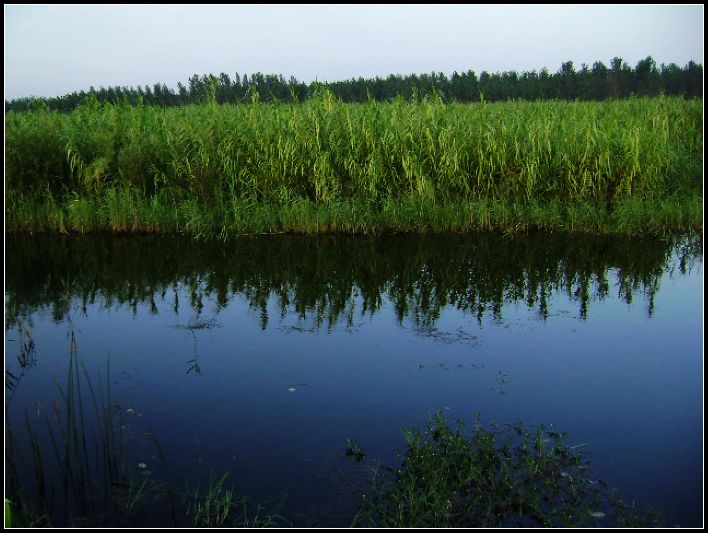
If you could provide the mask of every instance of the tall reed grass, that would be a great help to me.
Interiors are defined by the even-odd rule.
[[[96,384],[79,356],[75,330],[69,329],[70,348],[64,385],[55,380],[57,397],[52,400],[51,412],[43,414],[39,399],[33,412],[16,413],[10,402],[25,373],[14,374],[6,370],[7,391],[5,435],[6,448],[5,453],[6,491],[5,505],[6,527],[134,527],[138,524],[204,527],[266,527],[288,522],[277,514],[284,499],[267,508],[237,494],[225,483],[228,473],[216,478],[213,471],[205,487],[186,485],[186,490],[174,490],[161,445],[153,433],[149,431],[150,451],[160,458],[161,466],[151,466],[159,472],[154,478],[146,475],[145,464],[135,466],[135,458],[142,446],[131,433],[130,424],[126,418],[133,409],[126,410],[112,399],[110,363],[106,367],[104,383],[100,375]],[[36,364],[35,343],[23,324],[21,355],[17,358],[20,366]]]
[[[202,235],[286,231],[345,231],[349,232],[465,230],[493,227],[522,230],[530,226],[555,229],[598,231],[652,231],[701,225],[702,216],[702,101],[666,97],[600,102],[513,102],[490,104],[446,104],[434,97],[407,102],[400,98],[390,103],[345,104],[324,91],[302,104],[261,104],[255,94],[251,105],[208,105],[168,109],[87,103],[70,114],[45,111],[6,114],[6,219],[10,230],[169,232]]]
[[[57,524],[82,524],[87,517],[94,518],[112,513],[116,504],[114,482],[123,478],[124,460],[124,438],[117,421],[110,395],[110,387],[95,389],[78,355],[75,333],[70,330],[70,348],[65,387],[56,382],[59,399],[52,399],[52,412],[42,419],[38,402],[37,415],[24,412],[24,428],[10,420],[17,421],[18,415],[10,412],[9,401],[6,406],[8,418],[6,422],[6,492],[17,523],[25,527],[50,527]],[[107,370],[106,379],[110,383],[110,374]],[[9,390],[14,394],[15,382]]]

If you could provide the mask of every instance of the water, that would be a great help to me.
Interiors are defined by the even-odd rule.
[[[6,414],[17,443],[27,439],[26,415],[49,465],[51,452],[46,419],[62,419],[58,384],[65,383],[73,345],[96,390],[110,389],[113,421],[126,444],[120,475],[192,487],[226,471],[236,492],[268,505],[287,495],[279,512],[295,524],[347,524],[355,507],[354,494],[366,473],[344,456],[346,438],[358,439],[369,463],[395,464],[405,445],[401,427],[422,426],[435,411],[471,422],[478,411],[483,422],[546,424],[569,433],[568,444],[584,444],[597,475],[619,490],[625,500],[662,511],[669,525],[696,526],[702,524],[702,243],[677,244],[655,239],[532,235],[510,236],[486,234],[468,236],[392,237],[246,238],[224,243],[197,244],[187,239],[95,237],[88,238],[10,237],[6,244]],[[32,479],[26,444],[18,475]],[[29,332],[35,348],[28,356],[27,341]],[[134,520],[156,520],[154,512]]]

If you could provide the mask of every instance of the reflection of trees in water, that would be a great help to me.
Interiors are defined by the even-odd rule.
[[[65,319],[72,303],[79,303],[85,314],[88,305],[100,302],[104,307],[129,306],[136,314],[138,304],[146,304],[152,313],[157,313],[156,299],[171,302],[176,314],[182,304],[180,294],[189,294],[189,305],[198,316],[208,299],[223,309],[234,295],[245,297],[265,328],[268,322],[268,303],[273,296],[279,304],[281,316],[294,312],[300,319],[312,321],[317,328],[343,320],[352,328],[356,316],[374,315],[388,298],[401,322],[407,318],[423,331],[433,331],[442,310],[449,305],[481,318],[487,314],[500,319],[504,304],[522,302],[547,319],[551,296],[558,293],[578,303],[580,317],[587,317],[591,302],[614,296],[630,303],[639,295],[644,295],[650,315],[664,270],[685,272],[701,261],[703,243],[698,239],[673,239],[548,235],[539,234],[506,236],[482,234],[475,235],[356,237],[280,237],[201,243],[181,238],[129,237],[9,237],[6,270],[6,314],[8,327],[40,308],[48,308],[57,322]]]

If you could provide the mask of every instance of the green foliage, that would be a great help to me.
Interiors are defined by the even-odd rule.
[[[277,527],[279,522],[284,522],[283,518],[277,515],[277,508],[266,512],[259,504],[255,509],[249,506],[247,497],[236,497],[234,491],[225,487],[225,483],[228,473],[217,479],[212,472],[208,486],[204,494],[200,495],[199,488],[194,491],[191,507],[193,515],[193,526],[197,528],[232,527],[244,527],[248,528],[267,527]]]
[[[496,228],[520,231],[537,228],[597,232],[616,231],[633,232],[679,230],[702,227],[702,216],[692,205],[702,194],[702,124],[701,101],[666,97],[606,102],[513,102],[497,104],[445,104],[437,95],[414,102],[346,104],[324,88],[304,104],[261,105],[255,98],[249,106],[211,104],[174,109],[104,105],[91,101],[69,115],[40,111],[6,116],[6,216],[9,230],[89,231],[186,233],[197,236],[290,231],[314,232],[461,231]]]
[[[438,413],[431,421],[424,436],[418,428],[404,431],[408,447],[400,468],[388,470],[379,468],[374,471],[372,492],[364,496],[364,503],[354,525],[372,525],[380,527],[551,527],[629,525],[653,525],[654,517],[640,513],[619,501],[603,483],[592,478],[579,446],[572,447],[565,444],[566,435],[542,428],[532,432],[519,423],[508,429],[487,430],[481,427],[478,416],[473,432],[466,436],[461,420],[451,429],[442,415]]]
[[[610,70],[600,61],[594,63],[591,69],[583,63],[577,72],[572,61],[564,62],[556,73],[550,73],[545,68],[540,71],[490,73],[483,71],[479,76],[473,71],[455,72],[450,76],[438,72],[416,75],[390,75],[384,78],[343,80],[325,84],[315,81],[308,85],[292,77],[286,81],[282,76],[258,73],[241,77],[237,72],[233,79],[226,73],[190,76],[187,86],[178,83],[177,92],[161,83],[151,87],[111,87],[79,92],[53,98],[20,98],[5,103],[5,111],[52,110],[71,111],[89,101],[105,103],[170,107],[191,104],[274,102],[297,102],[317,96],[325,87],[345,102],[387,101],[400,98],[415,101],[425,98],[435,98],[460,102],[555,99],[605,100],[609,98],[668,95],[691,97],[702,97],[703,77],[701,65],[691,61],[682,68],[675,64],[657,66],[650,56],[639,61],[634,70],[619,57],[612,58]]]

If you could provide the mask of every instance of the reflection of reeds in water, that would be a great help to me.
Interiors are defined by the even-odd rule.
[[[506,304],[520,302],[545,319],[557,311],[553,304],[556,294],[576,303],[580,318],[593,315],[593,303],[604,299],[643,300],[650,315],[661,276],[674,270],[681,275],[702,264],[702,240],[696,235],[666,240],[659,239],[554,235],[507,236],[482,234],[460,236],[440,235],[423,238],[402,237],[368,238],[319,238],[287,237],[233,240],[233,249],[214,242],[198,244],[186,239],[88,237],[76,240],[45,237],[22,238],[10,237],[14,255],[7,264],[6,315],[10,327],[45,307],[58,322],[66,319],[71,301],[80,302],[87,314],[97,300],[107,307],[129,306],[138,312],[165,313],[169,305],[176,315],[190,308],[197,317],[204,306],[216,303],[215,316],[238,296],[245,298],[252,309],[260,314],[261,328],[274,322],[267,302],[275,296],[281,316],[290,312],[304,320],[282,323],[288,333],[310,328],[333,327],[340,320],[352,329],[358,320],[379,313],[387,300],[391,302],[399,322],[409,318],[416,327],[433,328],[445,307],[456,308],[477,318],[502,318]],[[189,330],[206,329],[210,322],[196,319],[179,327]],[[60,279],[70,280],[67,287],[58,283]],[[77,260],[83,269],[74,268]]]
[[[187,361],[188,367],[187,374],[193,371],[196,374],[201,375],[202,371],[199,361],[199,357],[197,349],[197,338],[196,331],[212,329],[221,327],[214,318],[206,320],[197,316],[190,319],[187,325],[175,325],[174,327],[178,329],[183,329],[189,331],[193,340],[193,350],[194,356],[192,360]]]
[[[18,365],[20,369],[16,374],[6,368],[6,374],[5,385],[7,389],[6,404],[9,407],[16,391],[25,374],[28,370],[36,365],[36,349],[34,341],[27,327],[22,322],[18,326],[20,333],[20,353],[17,357]]]

